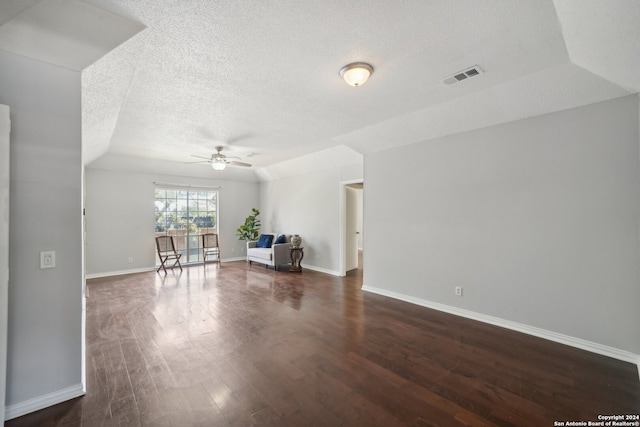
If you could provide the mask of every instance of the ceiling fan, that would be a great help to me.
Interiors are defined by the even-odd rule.
[[[201,158],[207,160],[201,161],[210,163],[213,169],[216,170],[221,171],[225,169],[227,165],[230,165],[244,167],[251,167],[252,165],[247,163],[231,160],[228,159],[239,159],[239,157],[232,157],[226,156],[221,153],[224,147],[222,146],[218,146],[214,148],[217,152],[213,154],[209,157],[204,157],[196,155],[192,155],[192,157]],[[199,161],[194,163],[200,163]]]

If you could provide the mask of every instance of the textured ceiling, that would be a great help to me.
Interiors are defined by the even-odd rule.
[[[209,156],[217,144],[255,166],[251,172],[316,152],[345,154],[330,148],[344,146],[363,154],[442,136],[592,103],[640,91],[640,2],[633,0],[469,0],[346,1],[342,0],[296,1],[45,0],[13,1],[0,2],[0,48],[83,71],[83,143],[86,162],[135,156],[180,162],[192,161],[191,154]],[[376,68],[369,82],[358,88],[349,87],[337,76],[341,66],[354,61],[367,61]],[[444,78],[477,64],[485,73],[451,86],[443,84]],[[46,39],[49,47],[42,49],[40,41]]]

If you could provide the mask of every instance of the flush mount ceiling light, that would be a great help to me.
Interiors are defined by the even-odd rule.
[[[346,65],[340,71],[340,76],[344,79],[346,83],[352,86],[356,87],[360,86],[365,83],[373,72],[373,68],[370,64],[362,62],[357,62]]]

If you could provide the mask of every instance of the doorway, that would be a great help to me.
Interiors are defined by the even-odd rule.
[[[341,183],[342,206],[341,245],[341,275],[345,276],[348,274],[362,274],[363,266],[363,254],[364,242],[363,217],[364,185],[363,180],[356,180]]]

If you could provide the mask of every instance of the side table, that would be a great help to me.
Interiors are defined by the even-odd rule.
[[[290,271],[293,272],[301,272],[302,269],[300,264],[304,256],[303,247],[290,247],[291,264]]]

